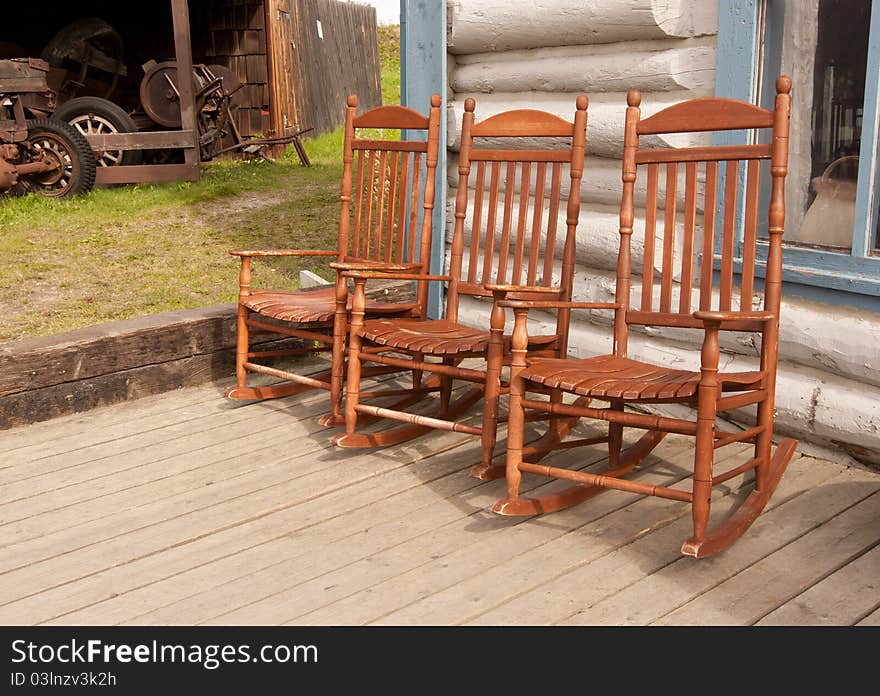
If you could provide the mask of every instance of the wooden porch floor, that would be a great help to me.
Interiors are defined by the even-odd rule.
[[[602,624],[798,624],[880,624],[880,474],[796,455],[766,511],[734,548],[701,562],[678,554],[691,522],[686,504],[610,491],[573,509],[535,519],[501,518],[487,510],[503,491],[504,481],[482,483],[466,476],[479,448],[473,436],[437,432],[406,445],[380,450],[336,450],[316,420],[327,402],[322,394],[258,403],[233,403],[222,399],[223,384],[209,384],[0,433],[0,624],[396,624]],[[684,486],[692,457],[691,440],[673,436],[639,470],[640,481]],[[602,459],[600,449],[565,452],[558,458],[593,466]],[[712,510],[721,515],[740,494],[734,489],[719,490]],[[746,456],[746,449],[725,448],[731,465]]]

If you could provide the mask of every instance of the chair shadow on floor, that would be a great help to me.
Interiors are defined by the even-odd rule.
[[[525,526],[517,533],[551,537],[566,535],[582,537],[585,551],[601,530],[614,527],[616,537],[634,540],[688,516],[689,506],[676,502],[642,497],[619,491],[607,491],[584,505],[549,515],[519,518],[504,517],[492,513],[490,505],[504,493],[505,480],[482,481],[468,476],[469,469],[480,448],[479,441],[463,433],[441,433],[394,446],[358,452],[333,447],[329,439],[339,429],[322,427],[317,421],[323,406],[318,399],[304,401],[300,398],[257,402],[221,402],[224,408],[250,407],[267,413],[283,411],[307,424],[308,432],[304,437],[317,449],[302,474],[313,472],[316,468],[344,467],[356,461],[373,461],[377,472],[399,470],[412,478],[412,488],[425,487],[434,493],[434,505],[454,506],[464,519],[463,529],[477,544],[484,536]],[[667,486],[688,486],[693,457],[692,441],[673,438],[644,460],[634,472],[635,479]],[[550,464],[599,473],[607,466],[607,447],[598,445],[557,452],[546,461]],[[716,497],[727,497],[731,510],[749,494],[752,477],[749,473],[748,480],[734,479],[718,489]],[[523,479],[523,493],[541,495],[566,487],[566,483],[528,474]],[[603,427],[581,423],[574,430],[572,437],[594,437],[601,434]],[[503,463],[506,449],[506,424],[501,423],[494,461]],[[383,378],[390,385],[407,386],[408,374]],[[392,426],[386,420],[363,428],[365,432],[378,431]],[[527,425],[526,441],[539,437],[538,428]],[[469,416],[479,418],[479,406],[474,406]],[[419,409],[430,410],[434,406],[427,400]],[[636,441],[638,430],[626,436]],[[307,464],[304,460],[295,460],[295,467]],[[506,414],[502,403],[501,420]]]

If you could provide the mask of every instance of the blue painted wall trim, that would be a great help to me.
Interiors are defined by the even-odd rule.
[[[853,257],[866,257],[871,247],[873,233],[876,227],[878,204],[878,184],[877,167],[878,145],[878,116],[880,116],[880,85],[876,78],[880,73],[880,3],[873,2],[871,12],[870,29],[866,70],[866,76],[875,76],[875,79],[865,79],[865,94],[863,106],[862,131],[854,222],[854,241],[851,253]]]
[[[758,44],[759,0],[719,0],[719,27],[717,39],[716,64],[716,96],[754,102],[757,92],[757,83],[759,71],[757,70]],[[744,131],[738,131],[740,140],[737,144],[742,143]]]
[[[446,20],[446,0],[400,0],[401,36],[401,104],[426,114],[429,107],[431,94],[439,93],[443,96],[439,161],[437,167],[433,224],[431,273],[442,274],[444,270],[446,217],[446,174],[447,158],[446,154],[447,132],[445,115],[447,87]],[[428,313],[431,318],[439,318],[443,312],[443,288],[440,283],[432,282],[429,288]]]
[[[755,103],[758,90],[758,44],[759,0],[719,0],[719,28],[716,53],[716,96]],[[751,135],[748,130],[718,132],[713,139],[716,145],[738,145],[749,144]],[[735,221],[737,250],[740,254],[745,212],[745,199],[741,194],[737,201]],[[744,166],[740,166],[738,178],[738,191],[745,191],[746,173]],[[726,172],[720,167],[719,175],[720,190],[724,191]],[[719,200],[717,213],[718,219],[723,219],[723,202]],[[722,240],[719,234],[716,243],[716,253],[720,253]]]

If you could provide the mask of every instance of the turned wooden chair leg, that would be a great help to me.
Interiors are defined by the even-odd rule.
[[[523,459],[522,452],[524,445],[525,415],[522,403],[524,388],[524,381],[518,377],[512,377],[511,382],[511,388],[509,396],[508,436],[507,445],[506,468],[505,474],[506,478],[508,500],[518,499],[522,474],[520,468]]]
[[[345,410],[345,430],[347,435],[355,433],[358,415],[356,409],[359,402],[360,382],[362,368],[360,354],[362,339],[359,332],[363,328],[366,301],[365,296],[365,281],[358,279],[355,283],[355,287],[349,337],[348,373],[346,383]]]
[[[487,352],[487,361],[486,378],[484,392],[484,406],[481,431],[482,451],[480,466],[481,471],[487,471],[491,469],[494,450],[496,442],[500,393],[500,381],[503,358],[503,332],[505,320],[505,310],[496,303],[503,298],[503,294],[496,293],[496,302],[490,318],[490,337]]]
[[[248,361],[249,343],[249,330],[246,322],[249,310],[240,303],[250,295],[251,273],[251,258],[244,255],[241,260],[239,283],[239,301],[237,317],[236,369],[237,387],[246,388],[247,371],[243,364]]]
[[[247,380],[247,371],[243,364],[247,361],[247,356],[249,348],[249,339],[248,328],[246,322],[248,311],[246,307],[239,305],[238,309],[237,330],[236,367],[236,372],[237,386],[245,389]]]
[[[522,402],[525,391],[525,383],[520,374],[526,366],[526,352],[527,334],[526,325],[527,311],[520,309],[514,309],[515,322],[512,340],[512,356],[509,376],[510,382],[510,390],[508,400],[508,427],[505,472],[507,488],[507,501],[498,501],[492,509],[496,512],[503,510],[505,503],[518,499],[522,475],[520,467],[523,460],[523,451],[525,435],[525,414]],[[562,393],[559,389],[551,393],[551,400],[561,401]]]
[[[570,429],[564,426],[562,419],[553,419],[549,421],[549,431],[560,441],[562,440]],[[561,389],[552,389],[549,398],[550,403],[559,404],[563,403],[563,393]]]
[[[453,378],[447,375],[440,375],[439,379],[440,383],[440,404],[439,417],[444,419],[448,417],[453,384]],[[454,361],[450,358],[443,358],[442,363],[445,365],[453,365]],[[418,355],[416,359],[422,359],[422,355]]]
[[[773,419],[773,411],[772,402],[766,398],[757,405],[757,418],[756,422],[759,426],[763,426],[763,430],[757,435],[754,453],[759,462],[755,470],[755,489],[762,492],[767,486],[771,464],[771,454]]]
[[[693,536],[689,543],[700,544],[706,536],[711,505],[711,499],[717,401],[720,393],[718,378],[718,366],[720,354],[718,335],[720,323],[707,322],[706,330],[701,355],[701,375],[698,391],[697,414],[697,426],[695,442],[693,486],[692,491]]]
[[[620,464],[620,459],[623,441],[623,430],[624,426],[620,423],[609,423],[608,436],[609,468],[616,469]],[[610,404],[610,408],[616,411],[623,411],[624,407],[622,400],[611,400]]]
[[[711,506],[712,476],[712,469],[714,453],[714,427],[699,422],[696,440],[694,458],[694,475],[692,492],[693,540],[696,544],[704,539],[707,530]]]
[[[423,370],[419,368],[412,370],[412,383],[413,389],[419,389],[422,385]],[[414,353],[413,358],[415,361],[422,362],[424,358],[423,354],[419,353]]]
[[[348,370],[346,385],[344,416],[346,434],[353,434],[356,430],[358,415],[356,410],[359,400],[361,369],[360,350],[361,340],[359,336],[352,336],[349,345]]]
[[[343,391],[343,384],[346,368],[346,359],[345,355],[348,329],[347,320],[348,287],[344,279],[340,278],[337,283],[336,292],[336,307],[334,315],[334,322],[330,384],[331,413],[322,419],[322,424],[329,426],[342,425],[345,421],[342,411]]]

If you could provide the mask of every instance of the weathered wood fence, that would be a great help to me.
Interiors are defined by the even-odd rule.
[[[378,34],[375,8],[365,5],[329,0],[298,0],[292,4],[293,71],[295,71],[296,119],[301,128],[314,127],[317,133],[332,130],[342,122],[346,97],[350,94],[357,94],[361,110],[381,105],[381,69],[378,48]]]

